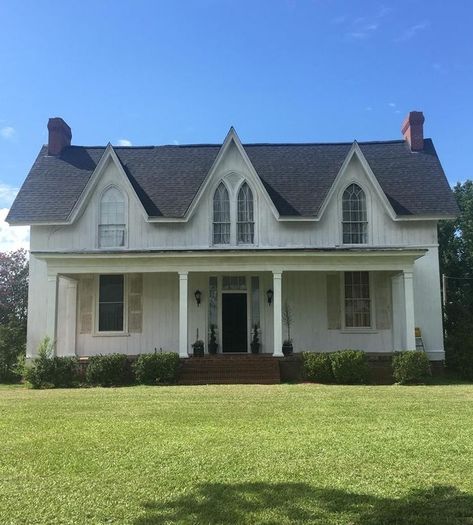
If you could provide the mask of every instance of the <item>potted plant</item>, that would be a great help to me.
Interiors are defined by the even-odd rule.
[[[213,354],[213,355],[217,354],[218,349],[218,345],[215,330],[216,327],[213,323],[210,328],[210,335],[208,345],[208,350],[209,354]]]
[[[282,315],[282,319],[287,331],[287,338],[283,342],[282,351],[285,356],[291,355],[293,352],[293,345],[291,335],[291,328],[293,321],[293,313],[291,308],[288,302],[286,301],[283,308]]]
[[[193,355],[196,357],[203,357],[204,355],[204,342],[203,340],[199,340],[199,332],[197,328],[196,339],[196,340],[192,345],[193,351]]]
[[[251,353],[254,354],[258,354],[260,349],[260,344],[257,324],[255,324],[254,327],[252,340],[250,344],[251,348]]]

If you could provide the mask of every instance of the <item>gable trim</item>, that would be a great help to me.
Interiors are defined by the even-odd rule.
[[[109,160],[113,162],[123,178],[128,189],[135,198],[135,199],[145,220],[147,220],[148,216],[141,201],[135,191],[112,145],[109,142],[100,160],[80,196],[69,215],[67,221],[63,224],[72,224],[83,212],[87,203],[89,202],[106,166],[107,166]]]

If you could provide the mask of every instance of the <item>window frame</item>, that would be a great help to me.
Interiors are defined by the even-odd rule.
[[[341,321],[341,331],[345,333],[372,333],[376,332],[375,318],[374,317],[376,311],[375,298],[373,287],[373,272],[365,270],[348,270],[340,272],[340,289]],[[345,293],[346,273],[356,273],[358,272],[363,272],[368,274],[369,298],[369,306],[370,326],[347,326],[346,321],[346,297]]]
[[[128,325],[128,278],[127,274],[121,273],[112,273],[108,272],[106,273],[100,273],[95,275],[95,284],[94,312],[94,327],[93,336],[100,337],[106,337],[129,336]],[[100,322],[99,324],[100,308],[100,277],[104,275],[119,275],[123,276],[123,331],[99,331]]]
[[[116,184],[109,184],[100,192],[97,205],[96,228],[96,245],[98,249],[106,251],[107,250],[122,250],[128,248],[128,221],[129,217],[128,208],[128,193]],[[107,247],[101,246],[100,227],[103,226],[107,226],[107,224],[101,224],[102,212],[102,201],[107,192],[112,189],[116,189],[122,195],[124,204],[124,242],[122,246]]]
[[[369,194],[363,184],[356,180],[351,180],[348,184],[344,185],[339,194],[338,203],[339,201],[339,215],[340,219],[339,223],[340,231],[340,240],[342,246],[365,246],[369,245],[371,235],[370,228],[371,222],[370,211],[371,209],[369,201]],[[363,192],[365,205],[366,221],[344,221],[344,193],[353,185],[357,186]],[[352,242],[344,243],[344,224],[366,224],[366,231],[365,233],[366,237],[365,242],[356,243]]]
[[[223,180],[220,180],[214,189],[212,193],[211,204],[211,235],[212,245],[217,246],[232,246],[232,210],[230,192],[228,187]],[[220,188],[221,187],[225,188],[228,199],[228,222],[215,222],[215,199],[216,195]],[[215,225],[217,224],[222,225],[229,224],[228,239],[228,243],[215,242]]]
[[[236,238],[236,244],[240,246],[255,246],[255,202],[254,193],[250,185],[246,179],[244,179],[238,187],[236,192],[235,209],[235,216]],[[239,215],[240,212],[239,207],[240,199],[240,195],[245,185],[248,189],[250,197],[251,195],[252,211],[252,221],[239,221]],[[252,225],[252,242],[245,242],[239,240],[239,226],[242,224],[247,224]]]

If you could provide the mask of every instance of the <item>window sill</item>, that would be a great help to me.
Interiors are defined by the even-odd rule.
[[[129,337],[131,333],[127,332],[96,332],[91,335],[94,337]]]
[[[377,334],[378,332],[379,331],[373,328],[346,328],[340,330],[340,333],[347,334]]]

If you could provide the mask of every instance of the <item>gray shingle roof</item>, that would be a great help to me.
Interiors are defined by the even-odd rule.
[[[281,216],[309,217],[317,215],[324,200],[351,147],[350,143],[333,144],[254,144],[244,145],[245,150]],[[147,213],[154,217],[183,217],[205,179],[220,149],[220,145],[184,145],[182,146],[124,147],[114,148]],[[434,216],[456,215],[458,211],[455,201],[431,140],[426,138],[424,151],[412,153],[404,141],[366,142],[359,145],[379,183],[397,214],[401,216],[423,215]],[[105,150],[105,147],[68,146],[59,157],[48,156],[45,145],[41,150],[12,206],[7,219],[11,223],[59,222],[67,220]]]

